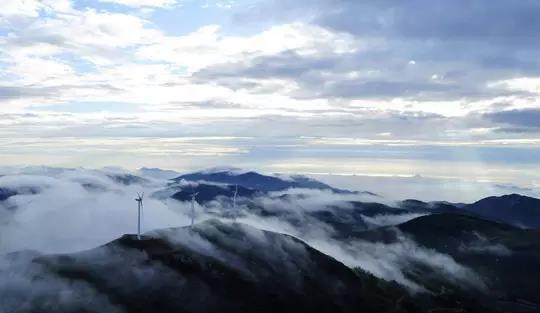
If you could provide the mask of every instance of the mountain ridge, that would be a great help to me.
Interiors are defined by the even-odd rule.
[[[73,254],[37,256],[31,263],[41,269],[37,276],[28,277],[37,284],[48,284],[47,279],[68,284],[75,299],[83,298],[82,303],[64,304],[61,299],[48,294],[38,297],[39,301],[30,301],[31,311],[52,313],[84,309],[84,312],[103,312],[103,307],[95,308],[88,306],[94,300],[106,301],[106,306],[125,312],[276,312],[356,312],[361,311],[388,312],[392,306],[373,303],[361,296],[362,282],[353,271],[334,259],[312,248],[300,240],[287,235],[263,231],[241,224],[209,220],[191,227],[164,229],[146,233],[140,242],[134,235],[125,235],[100,247]]]

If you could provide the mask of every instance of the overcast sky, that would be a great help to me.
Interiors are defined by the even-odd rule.
[[[0,165],[21,165],[157,167],[181,170],[221,165],[258,168],[266,171],[381,175],[417,175],[510,183],[540,188],[540,14],[540,0],[374,0],[220,0],[1,0],[0,11]]]

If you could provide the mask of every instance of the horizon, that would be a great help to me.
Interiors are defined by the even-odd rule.
[[[352,191],[374,193],[377,197],[366,201],[393,203],[408,199],[412,199],[429,202],[472,203],[482,199],[494,196],[502,196],[516,194],[531,197],[540,198],[540,193],[537,189],[521,187],[513,184],[502,184],[495,181],[483,181],[452,178],[441,178],[418,175],[373,175],[351,174],[321,173],[273,172],[264,171],[256,168],[243,168],[224,166],[183,170],[141,167],[136,169],[130,169],[119,167],[104,167],[100,168],[78,167],[52,167],[40,165],[41,166],[0,166],[0,176],[11,177],[15,178],[19,175],[41,177],[62,177],[67,172],[81,173],[130,174],[145,178],[157,179],[159,181],[169,181],[180,176],[193,173],[227,172],[235,174],[251,172],[277,177],[286,180],[298,175],[322,182],[334,188],[339,188]]]

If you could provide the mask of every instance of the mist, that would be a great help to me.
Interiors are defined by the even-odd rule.
[[[137,192],[144,192],[143,232],[152,232],[160,229],[190,225],[191,203],[151,195],[163,195],[163,191],[172,188],[169,181],[154,176],[138,178],[118,169],[91,170],[83,169],[56,169],[33,168],[13,170],[0,178],[0,188],[12,190],[18,193],[0,202],[0,255],[15,251],[30,250],[45,254],[75,252],[94,248],[122,236],[136,232],[137,211],[135,196]],[[324,211],[343,214],[354,209],[352,202],[356,201],[396,203],[392,200],[363,194],[337,194],[327,190],[291,189],[284,191],[257,195],[253,199],[239,198],[234,221],[264,230],[287,234],[298,238],[317,249],[350,267],[360,267],[381,278],[399,282],[415,293],[425,290],[407,277],[406,272],[411,265],[419,263],[475,288],[485,288],[484,282],[471,270],[461,265],[449,256],[420,246],[410,238],[400,235],[397,244],[370,243],[355,239],[341,240],[337,238],[336,230],[331,225],[313,217],[313,213]],[[224,197],[202,205],[196,204],[196,223],[214,218],[230,223],[231,200]],[[373,216],[361,216],[365,229],[399,224],[423,215],[419,214],[387,213]],[[218,252],[205,240],[181,231],[171,239],[191,247],[200,253],[212,254],[229,262],[235,262],[222,251]],[[244,231],[253,238],[261,237],[260,233],[248,229]],[[241,246],[241,241],[233,241],[228,244],[237,248]]]

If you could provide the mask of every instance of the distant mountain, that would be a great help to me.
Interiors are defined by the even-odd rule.
[[[418,216],[420,212],[418,211],[392,207],[381,203],[351,201],[353,202],[347,202],[342,206],[332,206],[322,210],[308,211],[303,218],[313,219],[312,222],[321,222],[331,227],[333,231],[333,236],[337,239],[347,238],[371,228],[381,226],[372,224],[379,217],[392,217],[398,221],[401,217],[405,217],[414,214],[410,219]],[[295,224],[301,225],[300,220]],[[424,211],[420,211],[424,214]]]
[[[177,181],[183,180],[192,181],[203,181],[243,186],[243,187],[264,192],[281,191],[291,188],[303,188],[318,189],[322,190],[326,189],[338,193],[354,193],[347,190],[337,189],[316,180],[303,176],[293,176],[287,179],[271,176],[263,175],[253,171],[249,172],[229,171],[207,171],[197,172],[180,176],[175,179]]]
[[[215,200],[219,197],[223,197],[232,198],[236,190],[236,186],[228,185],[218,185],[202,184],[203,183],[192,186],[185,186],[179,191],[170,196],[174,199],[181,201],[190,201],[192,193],[197,193],[196,199],[198,203],[202,203],[203,204],[210,201]],[[251,197],[258,192],[254,190],[238,186],[237,193],[237,197]]]
[[[162,230],[146,234],[140,242],[131,234],[92,250],[66,255],[35,256],[30,253],[12,256],[5,271],[0,270],[1,290],[9,292],[0,302],[0,312],[123,312],[127,313],[180,312],[362,312],[427,312],[428,310],[415,305],[406,292],[399,286],[385,282],[361,271],[355,272],[328,256],[289,236],[260,230],[241,224],[226,224],[216,221],[208,221],[193,227]]]
[[[144,184],[149,182],[148,180],[142,177],[131,174],[123,173],[109,173],[111,174],[106,174],[107,177],[111,179],[115,182],[119,184],[125,185],[127,186],[135,184]]]
[[[489,197],[464,207],[463,210],[472,214],[488,219],[526,228],[540,228],[540,199],[514,194],[497,197]]]
[[[17,186],[17,188],[12,188],[0,187],[0,202],[5,201],[12,197],[17,195],[30,194],[36,194],[40,192],[40,188],[33,186]]]
[[[0,201],[4,201],[13,196],[17,194],[17,192],[13,190],[5,188],[0,188]]]
[[[540,228],[540,199],[524,196],[517,194],[513,194],[496,197],[488,197],[471,204],[452,203],[439,201],[440,202],[423,202],[418,200],[410,199],[405,200],[398,203],[398,207],[408,210],[430,213],[453,213],[473,216],[514,226],[524,228]]]
[[[145,168],[143,167],[137,171],[140,176],[158,179],[162,179],[166,180],[173,179],[179,176],[181,174],[177,172],[172,170],[165,170],[157,168]]]
[[[356,235],[360,239],[372,242],[378,242],[389,244],[399,241],[399,233],[409,236],[420,245],[451,256],[459,263],[473,270],[483,279],[487,286],[487,290],[476,290],[478,297],[482,297],[485,301],[507,309],[512,312],[521,311],[540,310],[540,297],[537,284],[540,279],[540,230],[526,230],[499,223],[489,221],[470,216],[454,214],[434,214],[414,219],[398,226],[375,229]],[[408,278],[434,292],[439,292],[444,286],[447,290],[464,288],[456,284],[451,277],[446,277],[420,266],[409,268],[406,274]]]
[[[398,207],[404,209],[411,211],[431,212],[444,213],[462,213],[467,212],[461,209],[467,204],[457,203],[453,203],[442,201],[428,202],[424,202],[419,200],[413,199],[408,199],[398,202]]]

